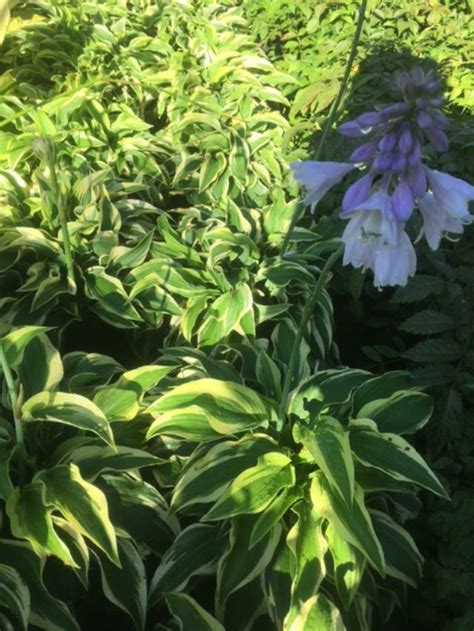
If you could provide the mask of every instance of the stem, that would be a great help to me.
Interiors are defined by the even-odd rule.
[[[324,126],[322,135],[317,148],[313,159],[317,161],[320,157],[329,132],[337,116],[339,107],[347,87],[348,82],[352,67],[355,57],[365,16],[367,0],[361,0],[359,10],[357,23],[352,42],[351,49],[339,90],[337,96],[333,102],[327,119]],[[281,246],[281,255],[282,257],[288,248],[293,231],[297,222],[300,208],[298,206],[293,215],[286,235]]]
[[[332,268],[339,258],[343,251],[343,247],[339,247],[336,251],[332,253],[323,268],[313,292],[309,299],[306,303],[304,308],[299,326],[297,330],[290,358],[287,372],[284,381],[280,407],[280,412],[281,418],[285,414],[288,402],[288,397],[296,366],[296,362],[299,354],[301,342],[307,325],[312,315],[314,309],[320,298],[328,276]]]
[[[62,196],[55,169],[55,165],[53,161],[48,160],[48,165],[50,172],[50,177],[56,200],[56,204],[59,217],[61,232],[63,240],[64,252],[66,262],[67,276],[74,294],[76,287],[72,254],[69,235],[67,225],[67,216],[63,201]]]
[[[7,360],[2,344],[0,342],[0,361],[5,378],[12,408],[16,437],[16,441],[21,453],[21,458],[23,458],[24,452],[24,439],[23,428],[21,420],[21,415],[19,409],[17,392],[12,372]]]

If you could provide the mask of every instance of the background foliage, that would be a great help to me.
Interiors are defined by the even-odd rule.
[[[292,159],[309,157],[318,141],[318,131],[337,92],[350,45],[357,3],[262,0],[236,2],[119,0],[100,1],[13,2],[0,65],[0,341],[17,388],[18,405],[13,405],[4,369],[1,424],[0,487],[2,498],[1,561],[2,625],[25,628],[77,629],[108,619],[122,628],[171,629],[239,629],[386,628],[396,606],[421,628],[472,629],[472,420],[472,230],[459,245],[422,255],[421,273],[402,291],[377,293],[360,273],[336,268],[329,295],[324,289],[300,346],[286,420],[280,399],[300,316],[339,234],[335,193],[327,196],[315,220],[306,216],[294,234],[291,255],[282,260],[278,251],[299,195],[286,166]],[[468,3],[433,2],[371,4],[344,109],[347,117],[390,98],[392,72],[427,56],[444,77],[452,116],[451,149],[440,159],[443,169],[472,181],[472,113],[474,84],[468,64],[473,26]],[[422,516],[415,486],[445,495],[425,459],[452,493],[452,504],[423,492]],[[325,159],[344,159],[346,149],[333,133],[323,151]],[[427,558],[424,583],[411,602],[422,560],[414,538]],[[13,427],[20,414],[25,428],[25,451],[17,445]],[[433,412],[427,390],[434,398],[433,421],[414,438]]]

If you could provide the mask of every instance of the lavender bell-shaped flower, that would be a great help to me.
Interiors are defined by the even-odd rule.
[[[350,211],[343,212],[340,216],[351,217],[341,237],[345,245],[343,263],[345,265],[349,264],[357,268],[361,267],[374,270],[374,285],[378,287],[399,285],[405,286],[409,277],[416,272],[416,255],[412,244],[401,223],[394,215],[390,198],[386,191],[381,190],[374,193],[365,201]]]
[[[290,166],[293,171],[294,177],[304,185],[307,190],[307,194],[304,201],[314,207],[320,200],[335,184],[339,183],[348,172],[354,169],[354,165],[350,163],[307,161],[292,163]]]
[[[339,126],[338,132],[348,138],[365,138],[365,142],[351,152],[350,160],[353,164],[329,162],[300,162],[292,165],[295,178],[304,184],[308,191],[305,201],[314,206],[333,185],[339,182],[353,168],[360,168],[364,175],[350,186],[343,197],[341,218],[348,218],[349,222],[342,237],[345,244],[344,264],[373,269],[376,286],[404,285],[416,269],[416,254],[404,226],[417,208],[424,221],[423,233],[430,247],[436,250],[445,232],[461,234],[465,225],[474,221],[474,216],[468,212],[468,202],[474,199],[474,187],[460,179],[428,168],[423,163],[423,147],[427,142],[437,151],[444,151],[448,149],[447,118],[438,110],[443,103],[440,84],[433,70],[425,71],[418,67],[411,71],[399,73],[394,80],[403,100],[366,113]]]

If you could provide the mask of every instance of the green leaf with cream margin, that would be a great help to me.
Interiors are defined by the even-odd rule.
[[[415,391],[398,391],[387,398],[371,400],[362,406],[357,415],[360,418],[369,418],[376,422],[378,430],[382,432],[393,432],[397,434],[413,433],[422,428],[429,420],[433,412],[433,403],[431,397],[424,393]]]
[[[43,497],[45,487],[39,482],[32,482],[21,488],[16,487],[9,497],[6,506],[6,511],[10,521],[10,526],[12,533],[15,537],[27,539],[35,551],[39,556],[48,555],[54,555],[67,565],[76,566],[70,551],[55,529],[52,518],[53,506],[45,504]]]
[[[382,547],[375,533],[370,516],[364,504],[364,494],[361,488],[356,484],[352,508],[348,507],[337,492],[333,490],[322,471],[318,471],[314,475],[311,486],[311,498],[316,512],[328,520],[340,535],[359,549],[378,572],[383,576],[385,575],[385,561]]]
[[[325,535],[333,561],[334,567],[334,579],[338,593],[346,609],[349,609],[358,589],[363,576],[366,565],[365,556],[354,546],[350,543],[330,524],[329,524],[325,531]]]
[[[302,604],[297,616],[287,631],[346,631],[341,614],[337,607],[323,594],[321,593],[312,597]]]
[[[378,432],[376,424],[370,420],[366,419],[359,421],[352,421],[350,425],[351,432],[350,441],[353,453],[364,465],[379,470],[393,478],[400,481],[414,483],[444,498],[449,497],[441,484],[423,459],[408,442],[396,434]]]
[[[259,457],[265,453],[273,451],[277,448],[277,443],[264,434],[244,435],[240,440],[226,440],[210,447],[198,447],[187,462],[173,491],[171,506],[173,510],[188,512],[188,508],[192,509],[193,505],[197,505],[197,511],[199,512],[202,504],[214,502],[221,496],[226,487],[241,473],[245,470],[256,465]]]
[[[275,418],[275,410],[269,403],[252,390],[241,384],[209,378],[205,378],[180,385],[162,396],[148,408],[147,412],[156,417],[147,434],[147,439],[162,433],[167,434],[166,427],[168,420],[172,420],[175,434],[178,430],[176,426],[182,425],[182,431],[186,431],[186,425],[193,414],[199,414],[201,423],[198,430],[206,436],[205,425],[217,435],[230,435],[268,425],[269,420]],[[181,424],[179,418],[179,410],[183,411],[183,419]]]
[[[143,395],[150,389],[156,386],[159,382],[164,377],[176,367],[170,366],[149,365],[140,367],[136,369],[128,371],[121,375],[118,381],[99,390],[94,397],[93,401],[103,412],[109,421],[125,421],[133,419],[140,412],[140,406]]]
[[[253,514],[261,512],[268,506],[282,489],[294,486],[295,482],[295,472],[290,459],[284,454],[277,452],[271,452],[261,456],[258,460],[257,465],[244,471],[234,479],[208,513],[203,516],[202,521],[220,520],[239,515]]]
[[[324,558],[328,547],[323,532],[324,519],[316,512],[313,506],[302,500],[293,507],[292,511],[297,515],[297,521],[288,533],[286,543],[293,557],[293,565],[290,608],[285,618],[284,629],[289,628],[298,616],[301,608],[301,604],[317,594],[326,573],[326,566]]]
[[[82,430],[93,432],[108,444],[114,447],[114,438],[108,420],[98,406],[86,398],[80,395],[60,392],[53,393],[49,392],[41,392],[28,399],[22,406],[22,421],[26,423],[34,421],[46,421],[70,425]]]
[[[210,614],[201,607],[193,598],[186,594],[180,593],[169,593],[164,596],[170,611],[177,622],[180,631],[185,631],[188,629],[195,631],[225,631],[224,627]]]
[[[0,563],[0,604],[15,617],[16,621],[19,625],[19,631],[27,631],[31,600],[29,591],[27,585],[17,571],[8,565]]]
[[[300,441],[309,452],[317,465],[321,468],[330,482],[349,506],[352,506],[354,491],[354,464],[349,441],[349,434],[337,419],[325,415],[319,419],[311,429],[301,424],[295,426],[294,434],[296,440]]]
[[[52,329],[49,327],[28,325],[13,330],[2,338],[0,339],[0,343],[5,354],[6,360],[11,369],[17,366],[21,363],[26,346],[37,336]]]
[[[82,478],[78,467],[74,464],[57,466],[37,474],[34,479],[44,483],[44,503],[53,506],[61,513],[63,517],[85,537],[89,539],[103,551],[113,563],[119,565],[116,536],[114,528],[109,518],[108,507],[106,497],[100,489]]]

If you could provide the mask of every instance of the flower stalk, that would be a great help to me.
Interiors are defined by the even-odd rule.
[[[7,386],[7,388],[13,415],[16,440],[17,447],[20,453],[19,466],[20,479],[23,481],[24,475],[24,464],[25,452],[24,437],[19,400],[13,375],[3,347],[0,341],[0,362]]]
[[[333,267],[343,252],[343,246],[337,248],[331,255],[325,264],[319,277],[313,292],[305,305],[299,325],[296,334],[288,366],[283,385],[280,407],[280,415],[282,419],[286,413],[289,394],[292,382],[295,376],[295,370],[301,343],[306,327],[312,316],[315,308],[320,299],[328,277]]]

